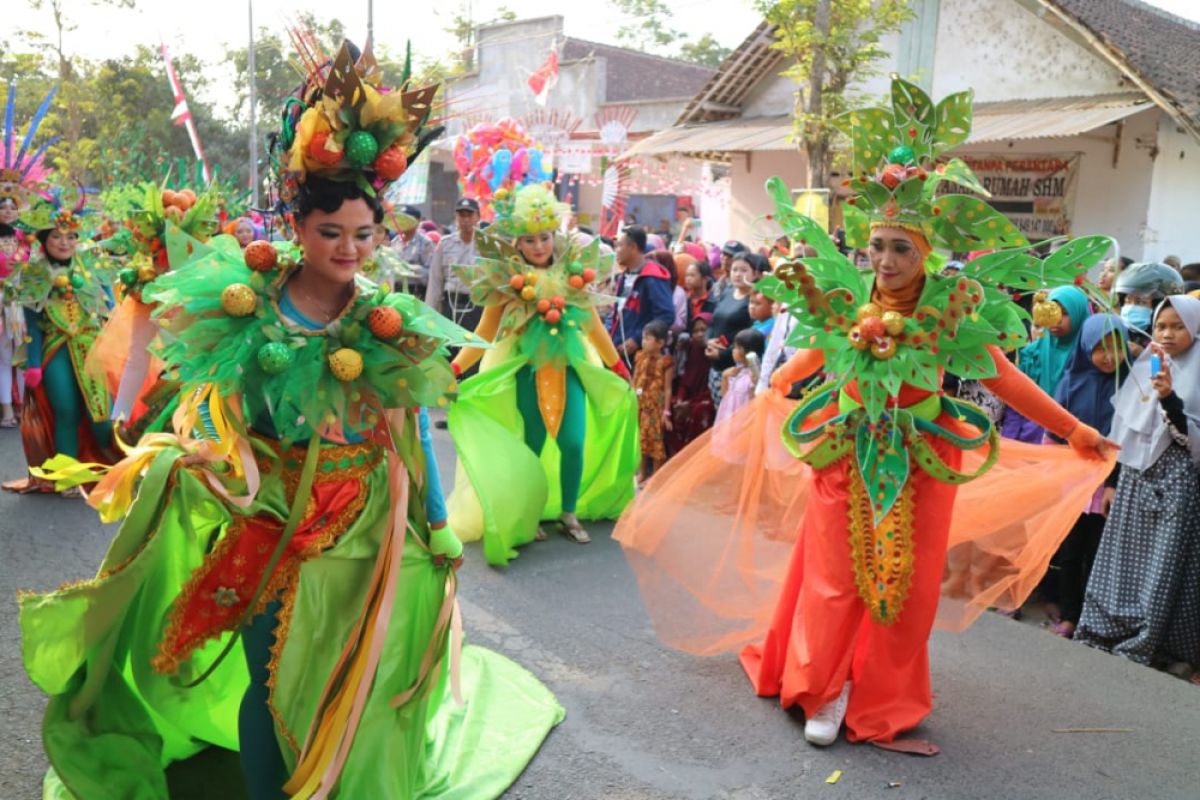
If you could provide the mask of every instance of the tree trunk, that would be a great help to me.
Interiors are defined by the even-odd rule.
[[[823,112],[823,95],[825,87],[826,57],[823,44],[814,48],[807,95],[807,112],[809,121],[806,126],[804,142],[807,159],[807,182],[809,188],[826,188],[828,181],[829,166],[831,161],[830,136],[827,127],[821,119]],[[831,0],[818,0],[814,13],[815,41],[823,43],[829,40],[831,25]]]

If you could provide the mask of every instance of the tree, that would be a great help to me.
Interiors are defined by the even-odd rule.
[[[680,48],[679,59],[714,68],[718,67],[730,54],[732,50],[719,44],[711,34],[705,34],[694,42],[684,42]]]
[[[794,115],[795,137],[808,157],[808,187],[827,187],[834,157],[832,120],[849,109],[851,102],[848,94],[854,84],[876,72],[875,63],[886,54],[879,44],[884,35],[897,29],[913,15],[905,0],[758,0],[758,9],[775,28],[774,48],[783,53],[791,63],[782,73],[798,84],[795,96]]]
[[[631,48],[643,51],[661,51],[687,38],[689,34],[670,28],[671,10],[662,0],[611,0],[611,4],[622,14],[625,20],[617,32],[617,40]]]
[[[470,71],[474,68],[475,31],[479,26],[517,20],[517,13],[504,6],[498,7],[495,15],[488,21],[478,21],[473,18],[470,0],[460,0],[450,11],[450,21],[443,30],[453,36],[458,44],[457,49],[451,55],[450,65],[444,66],[437,61],[427,67],[427,72],[452,78]],[[440,15],[440,11],[435,9],[435,14]]]

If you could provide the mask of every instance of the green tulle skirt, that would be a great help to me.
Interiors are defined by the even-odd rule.
[[[164,767],[210,746],[238,749],[238,709],[249,679],[240,645],[196,688],[181,687],[209,667],[230,638],[226,633],[191,652],[174,676],[160,673],[152,665],[188,581],[231,529],[232,513],[193,472],[174,468],[179,451],[165,451],[151,463],[134,502],[95,579],[20,598],[20,619],[25,667],[32,680],[50,696],[42,736],[51,767],[45,783],[45,798],[160,800],[168,797]],[[501,656],[477,647],[464,648],[462,663],[463,707],[449,697],[449,658],[440,658],[428,690],[395,710],[388,701],[413,685],[434,634],[450,573],[416,543],[410,527],[390,624],[372,690],[334,797],[403,800],[497,798],[522,771],[564,712],[551,694],[533,675]],[[387,526],[390,508],[386,465],[381,464],[355,477],[359,501],[332,545],[301,563],[276,634],[283,639],[275,655],[271,704],[279,747],[290,770],[312,722],[321,694],[359,614]],[[283,520],[289,511],[284,479],[267,475],[249,514]]]
[[[517,555],[516,548],[534,541],[539,521],[557,518],[561,513],[560,454],[552,438],[548,438],[540,459],[524,444],[523,425],[517,402],[517,373],[530,364],[508,340],[486,355],[480,373],[463,382],[458,399],[447,415],[459,457],[454,488],[448,500],[451,526],[463,541],[482,540],[486,560],[492,565],[503,565]],[[626,381],[589,359],[571,361],[586,394],[586,434],[581,489],[576,511],[580,520],[616,519],[633,499],[640,456],[638,432],[637,398]]]

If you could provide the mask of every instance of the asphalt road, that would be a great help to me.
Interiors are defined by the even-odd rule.
[[[942,755],[928,760],[840,742],[825,750],[812,749],[802,739],[802,720],[753,695],[734,658],[698,659],[665,650],[656,641],[619,548],[608,536],[611,526],[594,524],[592,545],[580,546],[559,537],[531,546],[504,571],[487,568],[476,545],[470,547],[461,578],[462,603],[469,640],[505,653],[534,672],[556,692],[568,715],[506,798],[537,800],[774,800],[785,798],[1087,798],[1200,798],[1197,737],[1200,724],[1200,687],[1057,638],[1035,627],[988,615],[963,635],[935,634],[931,646],[936,709],[919,733],[941,745]],[[92,574],[111,535],[80,500],[0,495],[0,800],[38,799],[45,765],[38,735],[43,699],[21,670],[14,597],[18,589],[45,589]],[[216,779],[233,754],[211,751],[173,770],[173,798],[239,800],[241,788]],[[16,431],[0,431],[0,479],[22,475],[23,460]],[[443,473],[452,477],[452,448],[440,432]],[[1121,733],[1055,733],[1055,728],[1128,728]],[[826,781],[838,769],[842,775],[835,785]]]

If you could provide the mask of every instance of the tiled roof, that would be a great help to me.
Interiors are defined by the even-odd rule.
[[[611,103],[690,98],[716,73],[713,69],[681,60],[653,55],[630,49],[567,37],[560,52],[560,62],[583,60],[591,57],[604,58],[606,62],[605,103]]]
[[[1094,36],[1131,71],[1154,88],[1196,125],[1200,127],[1200,26],[1137,0],[1039,0],[1045,5],[1056,8]]]

